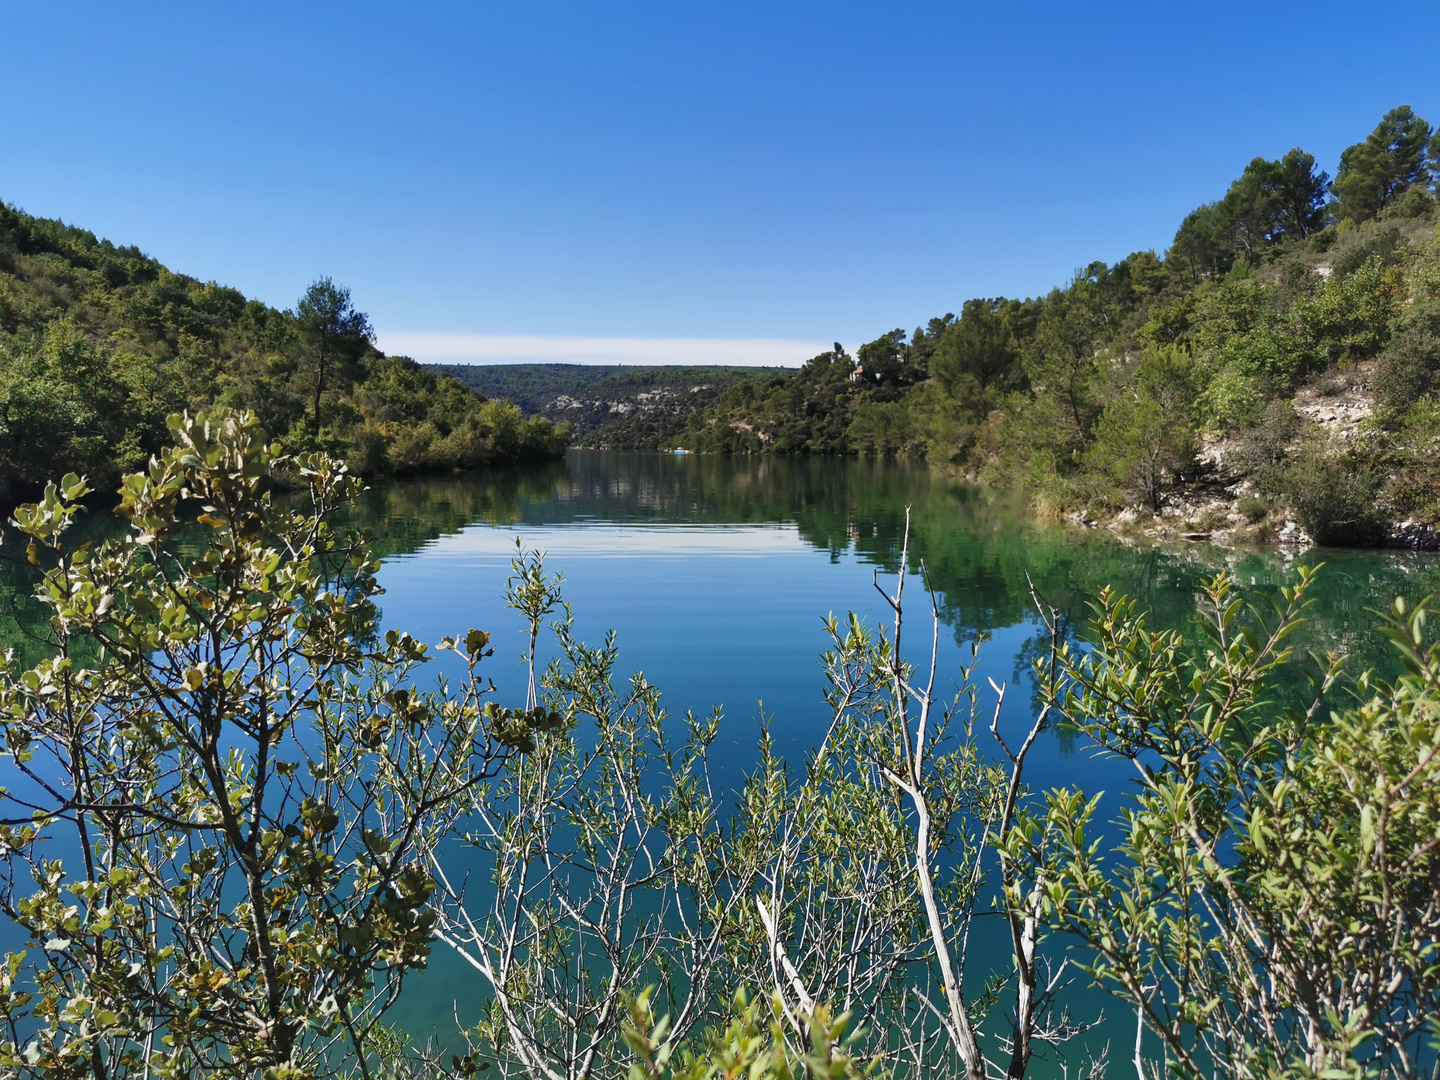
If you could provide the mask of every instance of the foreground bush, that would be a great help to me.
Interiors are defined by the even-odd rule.
[[[1427,608],[1396,606],[1386,627],[1407,668],[1395,684],[1360,676],[1353,706],[1325,717],[1341,661],[1318,667],[1308,710],[1276,705],[1309,580],[1305,573],[1269,622],[1243,618],[1231,583],[1218,578],[1204,598],[1213,644],[1197,653],[1113,595],[1101,597],[1089,650],[1040,602],[1049,637],[1035,667],[1039,712],[1023,731],[1009,733],[963,669],[957,698],[937,697],[939,612],[930,596],[918,666],[904,652],[906,574],[886,597],[895,619],[883,629],[829,619],[829,733],[804,763],[786,765],[763,732],[757,768],[732,799],[714,788],[706,761],[720,713],[674,724],[644,677],[618,678],[616,643],[583,644],[540,557],[517,551],[507,596],[529,630],[527,700],[503,707],[481,674],[492,648],[478,629],[439,643],[464,660],[466,677],[419,692],[427,646],[375,627],[376,566],[362,540],[336,535],[328,520],[356,488],[343,467],[320,457],[286,460],[243,414],[173,419],[178,444],[122,488],[129,535],[94,548],[64,542],[86,484],[72,476],[16,515],[50,615],[53,655],[28,669],[8,657],[0,675],[0,728],[6,760],[0,907],[29,940],[0,970],[0,1065],[22,1077],[247,1077],[504,1075],[569,1080],[849,1077],[867,1074],[1023,1078],[1043,1059],[1098,1077],[1106,1062],[1063,1055],[1092,1022],[1060,1007],[1075,960],[1128,1005],[1181,1076],[1417,1075],[1440,983],[1440,647],[1426,641]],[[1030,798],[1022,782],[1027,753],[1060,712],[1103,750],[1135,761],[1138,783],[1111,854],[1086,833],[1098,801],[1077,790]],[[475,980],[455,991],[487,1005],[462,1054],[412,1046],[383,1016],[437,941],[467,960]],[[975,918],[994,913],[1011,949],[996,971],[964,971]],[[264,489],[279,468],[311,485],[304,511],[278,509]],[[535,657],[549,619],[557,658],[542,670]]]
[[[0,907],[30,940],[0,971],[0,1062],[10,1075],[70,1077],[306,1076],[333,1060],[364,1060],[405,974],[426,961],[434,923],[431,878],[420,857],[451,799],[496,770],[510,748],[463,699],[427,699],[408,688],[427,648],[404,635],[375,636],[375,565],[361,543],[334,535],[327,520],[358,488],[342,466],[318,455],[286,463],[247,417],[228,413],[211,421],[171,418],[178,445],[124,482],[120,511],[132,525],[121,540],[70,548],[64,536],[88,487],[72,474],[15,516],[34,564],[47,567],[38,595],[50,612],[51,658],[25,671],[9,659],[0,674],[0,727],[7,759]],[[264,490],[271,470],[285,465],[309,483],[304,511],[279,509]],[[409,795],[403,807],[373,794],[382,782]],[[178,550],[170,544],[186,519],[194,521]],[[463,647],[482,651],[483,634]]]
[[[9,660],[0,677],[8,807],[0,906],[30,940],[0,974],[4,1066],[32,1076],[301,1076],[442,1066],[383,1026],[383,1014],[437,938],[470,960],[491,1012],[449,1067],[462,1073],[491,1061],[509,1075],[609,1077],[649,1061],[700,1065],[735,1032],[748,1033],[744,1061],[777,1075],[814,1075],[819,1037],[835,1041],[820,1071],[901,1064],[981,1078],[995,1060],[1023,1073],[1034,1050],[1077,1029],[1048,1019],[1057,986],[1037,975],[1038,899],[1013,911],[1016,964],[1013,1021],[988,1016],[956,978],[981,897],[986,840],[1012,828],[1025,752],[1047,720],[1041,716],[1003,770],[982,757],[973,687],[947,708],[934,694],[935,664],[918,672],[899,659],[904,580],[890,599],[896,619],[889,633],[831,621],[832,733],[797,775],[761,740],[761,765],[732,810],[709,784],[706,757],[719,714],[671,730],[657,691],[639,676],[617,681],[615,643],[587,647],[557,621],[558,661],[539,672],[534,644],[561,598],[536,557],[518,554],[509,599],[530,627],[529,700],[504,708],[479,675],[491,648],[479,630],[440,643],[464,657],[470,677],[426,695],[414,686],[430,650],[401,634],[376,635],[374,564],[361,540],[335,534],[328,520],[357,487],[341,465],[316,456],[287,460],[244,414],[172,419],[178,444],[121,488],[129,534],[94,548],[64,539],[88,486],[73,475],[15,515],[51,615],[52,656],[29,670]],[[274,471],[310,484],[304,511],[280,510],[265,489]],[[473,888],[445,867],[458,838],[486,863]],[[770,1018],[733,996],[750,986]],[[1026,868],[1005,864],[1001,879],[1020,887]]]
[[[1418,1076],[1432,1071],[1440,1005],[1440,642],[1430,640],[1427,609],[1397,601],[1382,625],[1404,667],[1394,683],[1366,674],[1354,685],[1354,705],[1326,714],[1325,695],[1339,675],[1341,659],[1333,655],[1309,670],[1313,691],[1307,706],[1282,709],[1276,679],[1293,658],[1285,640],[1299,628],[1310,570],[1266,618],[1245,616],[1231,581],[1217,578],[1204,598],[1210,643],[1204,651],[1186,649],[1178,633],[1152,631],[1133,603],[1107,593],[1096,606],[1095,649],[1064,656],[1066,678],[1056,704],[1099,748],[1133,762],[1138,789],[1126,802],[1119,845],[1108,855],[1087,831],[1098,804],[1076,789],[1049,794],[1046,822],[1054,838],[1046,906],[1056,924],[1086,943],[1093,977],[1136,1010],[1139,1024],[1159,1037],[1168,1066],[1179,1076]]]

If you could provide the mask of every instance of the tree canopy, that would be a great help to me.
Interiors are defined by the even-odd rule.
[[[320,410],[327,368],[340,368],[342,377],[353,383],[356,369],[375,337],[366,315],[353,307],[349,289],[335,285],[330,277],[321,277],[309,286],[296,307],[298,327],[305,341],[314,370],[315,391],[312,413],[312,436],[319,438]]]
[[[1407,104],[1388,111],[1375,129],[1365,140],[1342,151],[1333,189],[1338,201],[1337,213],[1360,222],[1372,218],[1413,186],[1426,187],[1432,180],[1432,166],[1437,160],[1430,125],[1415,114]]]

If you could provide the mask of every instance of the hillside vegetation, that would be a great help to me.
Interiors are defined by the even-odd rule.
[[[1440,520],[1440,400],[1440,249],[1434,236],[1440,136],[1404,105],[1387,113],[1373,133],[1344,152],[1333,179],[1298,147],[1277,160],[1254,159],[1221,198],[1187,215],[1167,252],[1139,251],[1113,264],[1094,262],[1042,298],[977,298],[909,334],[896,328],[849,355],[838,345],[789,378],[732,387],[712,407],[691,417],[682,443],[691,449],[728,452],[922,454],[958,473],[1026,490],[1041,507],[1078,516],[1175,512],[1175,504],[1214,496],[1228,521],[1263,534],[1286,515],[1321,543],[1361,543]]]
[[[690,415],[714,404],[725,390],[737,384],[783,378],[793,373],[793,369],[702,365],[605,365],[543,364],[447,365],[431,364],[429,370],[450,375],[481,393],[510,399],[526,413],[573,425],[579,445],[592,448],[671,449],[680,441]]]
[[[143,465],[167,440],[166,415],[222,407],[247,408],[292,451],[325,450],[365,476],[470,468],[500,461],[557,456],[569,435],[543,419],[527,419],[509,402],[486,399],[455,381],[374,349],[368,320],[352,306],[348,291],[322,277],[290,311],[281,311],[222,286],[175,273],[134,247],[122,247],[61,221],[38,218],[0,202],[0,501],[12,502],[48,479],[73,471],[86,474],[96,488],[111,488],[123,472]]]

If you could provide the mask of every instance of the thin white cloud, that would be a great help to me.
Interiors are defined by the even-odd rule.
[[[380,332],[377,344],[388,354],[409,356],[421,362],[490,364],[527,363],[778,366],[798,367],[811,357],[831,349],[832,344],[783,339],[647,338]]]

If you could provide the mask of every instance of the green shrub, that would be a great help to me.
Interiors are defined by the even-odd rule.
[[[1414,516],[1433,522],[1440,521],[1440,473],[1434,465],[1440,458],[1440,400],[1431,394],[1411,404],[1391,430],[1378,433],[1372,447],[1382,463],[1387,478],[1386,499],[1399,517]]]
[[[1274,488],[1274,472],[1285,460],[1289,448],[1299,433],[1301,421],[1291,402],[1285,398],[1269,402],[1253,423],[1238,432],[1228,458],[1228,464],[1236,473],[1254,476],[1263,488]]]
[[[1347,234],[1346,241],[1339,244],[1332,265],[1335,277],[1343,277],[1353,273],[1365,264],[1370,258],[1377,258],[1381,266],[1396,265],[1410,245],[1402,236],[1398,228],[1392,226],[1380,230],[1362,239],[1355,233]],[[1352,242],[1348,242],[1352,236],[1357,238]]]
[[[1236,505],[1236,510],[1246,522],[1252,525],[1260,523],[1268,514],[1270,507],[1266,501],[1254,494],[1247,494],[1239,499]]]
[[[1219,432],[1252,426],[1257,423],[1265,401],[1275,390],[1270,380],[1262,374],[1247,372],[1237,366],[1226,366],[1219,369],[1200,396],[1200,406],[1208,429]]]
[[[1388,343],[1392,323],[1404,292],[1403,268],[1388,264],[1381,253],[1370,254],[1353,272],[1342,274],[1338,269],[1312,297],[1301,298],[1294,304],[1300,330],[1332,362],[1365,358],[1375,355]]]
[[[364,541],[331,526],[337,508],[360,492],[343,465],[318,455],[282,459],[250,415],[223,413],[210,418],[170,417],[177,445],[122,482],[120,514],[130,522],[125,539],[75,546],[66,535],[91,488],[73,473],[13,516],[35,562],[49,567],[37,591],[47,654],[32,668],[8,651],[0,659],[0,741],[6,779],[0,859],[8,947],[24,942],[0,964],[0,1075],[13,1078],[320,1077],[376,1053],[376,1023],[432,949],[434,880],[421,848],[448,828],[456,790],[496,775],[515,751],[478,711],[474,682],[442,704],[413,689],[413,676],[428,659],[426,645],[377,625],[378,567]],[[267,491],[282,465],[304,478],[308,495],[282,506]],[[40,794],[13,795],[9,779],[31,768],[44,778]],[[472,630],[459,651],[475,670],[489,639]],[[389,776],[403,777],[412,805],[375,794]],[[89,839],[54,851],[59,820]],[[171,544],[183,527],[195,540]]]
[[[1440,305],[1430,304],[1413,314],[1380,355],[1373,382],[1376,402],[1382,421],[1396,422],[1412,404],[1440,387]]]
[[[1315,253],[1324,253],[1329,251],[1338,241],[1340,234],[1340,229],[1338,225],[1332,224],[1310,235],[1308,239],[1308,248]]]
[[[1427,217],[1434,213],[1436,203],[1434,197],[1422,185],[1414,184],[1378,215],[1381,220],[1407,220]]]
[[[1348,456],[1334,456],[1322,445],[1312,445],[1305,448],[1283,475],[1283,489],[1299,523],[1317,544],[1331,546],[1358,546],[1374,539],[1381,529],[1382,516],[1376,503],[1384,480],[1382,472]]]
[[[1179,632],[1157,632],[1139,605],[1106,590],[1088,635],[1093,647],[1066,655],[1066,683],[1051,699],[1078,733],[1099,750],[1133,761],[1139,780],[1125,796],[1119,844],[1100,842],[1093,829],[1100,801],[1074,789],[1049,792],[1046,827],[1023,853],[1051,858],[1046,900],[1056,923],[1093,950],[1086,970],[1138,1013],[1166,1049],[1166,1077],[1415,1078],[1417,1045],[1433,1037],[1440,1000],[1435,887],[1440,865],[1435,836],[1440,799],[1440,645],[1434,641],[1434,612],[1396,602],[1380,629],[1395,645],[1404,674],[1391,684],[1367,672],[1339,690],[1342,655],[1303,657],[1293,649],[1314,570],[1303,570],[1262,618],[1224,574],[1204,586],[1205,648],[1195,650]],[[1308,675],[1297,708],[1279,708],[1281,678]]]
[[[1106,407],[1096,425],[1086,461],[1093,473],[1130,497],[1141,501],[1158,511],[1164,488],[1193,467],[1197,448],[1191,409],[1194,398],[1195,364],[1183,350],[1166,346],[1146,355],[1136,369],[1135,391],[1125,391]]]

